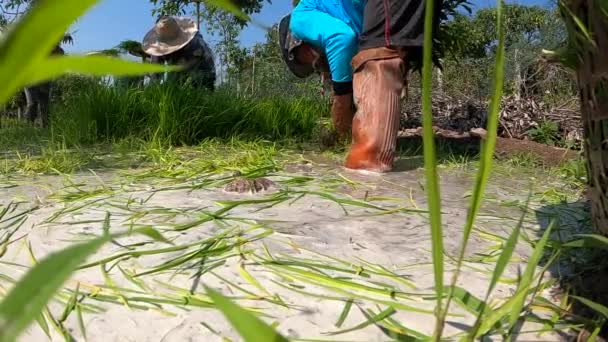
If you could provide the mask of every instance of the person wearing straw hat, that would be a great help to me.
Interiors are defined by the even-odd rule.
[[[339,138],[344,139],[349,135],[354,114],[353,91],[351,61],[358,49],[358,40],[363,23],[363,10],[365,0],[336,0],[332,1],[310,0],[300,0],[290,15],[283,17],[279,25],[280,44],[283,54],[283,58],[292,73],[298,77],[304,78],[309,76],[316,71],[322,73],[327,70],[331,77],[333,92],[333,99],[331,111],[333,124]]]
[[[173,81],[184,82],[190,79],[195,86],[214,90],[216,77],[214,60],[212,52],[200,33],[195,22],[191,18],[183,17],[166,16],[160,18],[152,29],[145,35],[142,45],[143,51],[150,56],[151,63],[178,65],[185,67],[182,71],[169,73],[167,79]],[[159,76],[151,77],[156,80]]]
[[[335,125],[343,133],[352,126],[352,144],[344,165],[347,169],[377,172],[387,172],[393,169],[401,111],[401,96],[410,66],[421,54],[424,30],[425,0],[301,0],[292,13],[281,21],[280,43],[283,50],[283,57],[290,69],[296,76],[305,77],[314,71],[313,63],[320,58],[318,48],[325,53],[331,70],[336,98],[332,109]],[[356,113],[351,112],[346,105],[347,99],[355,99]],[[441,9],[443,0],[434,0],[437,11]],[[438,24],[436,13],[433,25]]]

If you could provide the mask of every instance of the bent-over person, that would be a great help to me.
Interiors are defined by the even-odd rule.
[[[194,21],[190,18],[165,16],[159,19],[154,28],[147,33],[142,43],[144,52],[151,56],[150,62],[159,64],[178,65],[184,67],[182,71],[168,73],[167,80],[182,83],[190,81],[194,86],[214,90],[216,77],[214,58],[211,50],[198,30]],[[160,75],[156,74],[150,77],[154,80],[158,80]]]

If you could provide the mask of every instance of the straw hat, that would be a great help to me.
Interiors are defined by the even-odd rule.
[[[143,40],[142,46],[144,51],[151,56],[162,56],[167,55],[176,51],[187,45],[196,35],[198,31],[196,23],[192,19],[185,17],[163,17],[156,23],[155,27],[146,34]]]

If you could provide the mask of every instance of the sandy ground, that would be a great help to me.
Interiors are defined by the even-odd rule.
[[[426,209],[422,170],[407,170],[380,176],[359,174],[317,164],[300,164],[290,168],[287,173],[271,176],[283,189],[290,187],[290,200],[268,207],[273,202],[240,204],[229,211],[220,219],[208,219],[210,214],[224,207],[217,201],[276,199],[277,192],[239,195],[224,193],[219,185],[197,188],[204,180],[170,183],[152,179],[136,182],[117,173],[83,174],[71,178],[82,189],[97,189],[100,193],[69,203],[65,202],[67,194],[76,192],[74,187],[66,187],[65,178],[53,176],[38,177],[1,190],[0,204],[23,200],[15,213],[37,206],[13,237],[19,240],[11,244],[0,265],[0,273],[19,279],[32,261],[26,247],[27,242],[38,259],[90,234],[101,235],[104,220],[108,214],[112,233],[148,225],[158,229],[177,246],[191,246],[178,251],[112,260],[105,265],[110,281],[104,277],[101,266],[97,265],[80,270],[64,287],[73,291],[79,282],[80,294],[88,294],[80,303],[97,312],[82,311],[87,341],[211,341],[240,340],[218,311],[209,304],[202,285],[216,288],[246,307],[260,309],[268,323],[278,322],[277,330],[289,338],[335,341],[392,341],[376,324],[335,336],[330,333],[356,326],[365,321],[364,308],[378,313],[393,304],[398,312],[391,317],[405,327],[429,335],[433,328],[433,277],[430,231]],[[483,298],[501,241],[515,225],[521,211],[508,203],[526,200],[530,180],[516,178],[503,181],[495,177],[480,218],[472,236],[468,254],[471,259],[463,270],[458,284],[475,296]],[[448,255],[455,255],[461,239],[473,176],[459,170],[442,170],[441,175],[443,206],[444,239]],[[171,247],[138,234],[106,245],[87,262],[122,253]],[[454,303],[444,333],[449,337],[473,325],[474,317],[460,305]],[[530,245],[522,240],[517,249],[517,257],[502,278],[516,279],[518,261],[525,263],[531,251]],[[138,276],[139,286],[124,274],[145,272],[181,256],[191,256],[183,265],[167,266],[166,271]],[[381,208],[369,208],[343,203],[343,207],[322,195],[330,191],[337,197],[370,203]],[[38,325],[34,323],[20,341],[45,341],[49,339]],[[513,285],[501,282],[492,295],[494,304],[512,295]],[[77,341],[84,339],[74,312],[63,323]],[[520,341],[560,341],[558,334],[521,334]],[[340,328],[335,326],[347,300],[355,295],[367,297],[356,301]],[[536,241],[538,225],[533,212],[526,219],[527,234]],[[50,306],[54,316],[61,316],[68,291]],[[312,262],[322,265],[333,265],[335,269],[319,267],[303,268],[297,262]],[[446,258],[446,282],[454,265]],[[51,341],[64,340],[51,328]],[[313,177],[309,182],[293,182],[296,177]],[[216,249],[202,258],[195,251]],[[521,331],[538,329],[534,324],[525,324]],[[273,234],[261,239],[246,241],[266,232]],[[298,198],[302,192],[318,191]],[[150,298],[158,299],[156,304],[147,303]],[[2,286],[7,290],[11,285],[3,281]],[[249,281],[244,270],[256,281]],[[235,243],[239,248],[225,249]]]

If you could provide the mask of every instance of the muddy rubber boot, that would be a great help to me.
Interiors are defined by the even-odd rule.
[[[392,170],[396,147],[396,141],[400,120],[400,103],[406,72],[404,60],[404,52],[386,48],[362,50],[353,60],[353,66],[355,71],[353,84],[357,111],[354,118],[352,131],[353,137],[351,149],[345,164],[345,168],[378,172],[387,172]]]
[[[346,94],[344,95],[334,95],[331,112],[333,124],[336,131],[339,139],[343,140],[350,136],[354,113],[353,98],[353,94]]]

